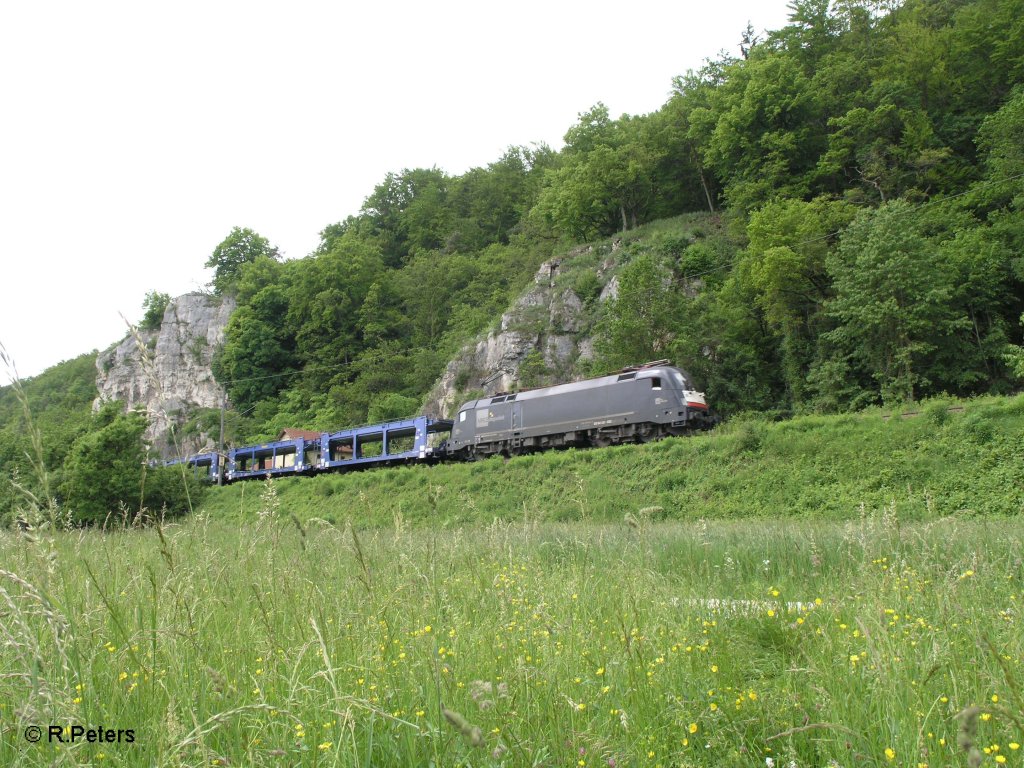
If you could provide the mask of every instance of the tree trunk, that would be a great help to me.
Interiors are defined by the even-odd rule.
[[[704,190],[711,214],[715,213],[712,199],[704,174],[702,166],[698,165],[698,169],[703,189]]]
[[[622,222],[622,231],[625,232],[628,230],[628,225],[626,211],[624,205],[620,205],[620,210]]]

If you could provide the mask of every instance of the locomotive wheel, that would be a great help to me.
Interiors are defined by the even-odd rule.
[[[647,426],[639,428],[634,438],[638,444],[644,444],[656,440],[660,437],[659,431],[656,426]]]

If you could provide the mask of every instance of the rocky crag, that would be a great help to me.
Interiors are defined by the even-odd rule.
[[[616,239],[610,243],[574,249],[560,258],[543,263],[535,275],[533,283],[501,317],[498,326],[465,347],[449,364],[425,400],[423,413],[439,417],[450,416],[466,396],[487,396],[516,388],[560,383],[571,380],[577,373],[579,365],[593,358],[592,331],[598,305],[616,296],[618,283],[614,273],[622,240]],[[576,291],[583,285],[600,292],[584,298]]]
[[[99,394],[94,404],[94,411],[105,401],[119,400],[129,409],[142,407],[151,421],[146,437],[157,452],[166,457],[202,452],[213,448],[217,436],[200,433],[183,435],[181,428],[198,409],[220,407],[223,394],[210,371],[213,356],[223,343],[225,327],[235,306],[233,299],[197,293],[190,293],[173,299],[166,308],[159,331],[135,331],[97,357],[97,387]]]

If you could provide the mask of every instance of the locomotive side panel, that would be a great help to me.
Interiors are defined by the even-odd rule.
[[[614,387],[606,385],[579,390],[560,392],[544,397],[524,399],[522,403],[522,437],[533,437],[592,429],[599,423],[606,420],[632,419],[635,408],[618,395]]]

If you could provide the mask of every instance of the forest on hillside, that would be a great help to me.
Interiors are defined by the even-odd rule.
[[[740,29],[741,57],[719,56],[673,80],[671,96],[657,112],[613,117],[600,102],[579,116],[559,150],[541,145],[511,147],[487,166],[453,176],[436,167],[395,170],[370,191],[359,213],[325,227],[316,250],[304,258],[282,262],[274,245],[254,231],[237,227],[212,251],[213,291],[238,298],[214,372],[230,395],[229,438],[241,444],[288,427],[329,429],[413,414],[458,348],[494,323],[544,261],[586,243],[617,239],[618,298],[597,304],[603,280],[592,271],[578,274],[571,288],[597,314],[594,358],[578,364],[579,375],[667,356],[694,374],[719,412],[831,413],[949,393],[961,396],[1014,390],[1024,373],[1024,0],[793,0],[789,24],[762,37]],[[41,455],[55,462],[54,496],[71,494],[105,444],[139,444],[142,426],[131,414],[89,416],[89,363],[80,358],[26,383],[27,397],[44,403]],[[0,399],[5,475],[31,447],[21,422],[22,405],[8,389]],[[185,428],[216,433],[217,412],[199,412]],[[158,324],[167,296],[146,296],[146,325]],[[74,397],[66,420],[54,395],[66,380]],[[555,375],[533,359],[529,373],[535,383]]]
[[[235,229],[211,257],[216,290],[234,292],[240,301],[216,372],[243,418],[235,427],[250,435],[290,425],[333,426],[412,413],[457,347],[492,323],[543,260],[568,248],[683,213],[702,211],[726,233],[716,237],[693,227],[661,238],[623,268],[621,297],[605,307],[594,371],[631,361],[646,352],[674,359],[697,375],[722,413],[744,410],[831,411],[934,395],[1007,391],[1020,379],[1024,270],[1024,195],[1024,3],[1019,0],[910,0],[903,2],[796,0],[788,25],[761,38],[744,32],[741,58],[718,57],[675,79],[673,94],[660,110],[647,115],[613,117],[598,103],[566,131],[564,148],[513,147],[489,165],[454,177],[436,168],[392,172],[369,194],[359,214],[323,229],[319,248],[307,258],[281,263],[273,246],[252,231]]]

